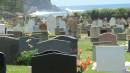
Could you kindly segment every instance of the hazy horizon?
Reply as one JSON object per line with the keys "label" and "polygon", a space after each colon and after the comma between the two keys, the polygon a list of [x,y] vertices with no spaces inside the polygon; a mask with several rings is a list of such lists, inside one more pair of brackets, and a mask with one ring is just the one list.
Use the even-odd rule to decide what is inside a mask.
{"label": "hazy horizon", "polygon": [[107,1],[101,0],[51,0],[52,4],[56,5],[57,6],[79,6],[83,5],[81,6],[86,5],[86,6],[89,5],[87,6],[92,5],[103,5],[116,4],[130,4],[130,0],[108,0],[110,1],[106,0]]}

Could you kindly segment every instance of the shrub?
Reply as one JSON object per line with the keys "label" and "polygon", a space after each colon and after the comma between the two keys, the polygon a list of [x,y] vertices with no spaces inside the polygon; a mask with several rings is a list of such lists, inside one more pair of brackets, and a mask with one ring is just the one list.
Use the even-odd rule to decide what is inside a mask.
{"label": "shrub", "polygon": [[31,60],[33,56],[37,53],[38,53],[38,50],[36,49],[32,49],[34,50],[26,51],[20,52],[22,53],[18,56],[17,56],[16,60],[16,64],[23,65],[30,65],[31,64]]}

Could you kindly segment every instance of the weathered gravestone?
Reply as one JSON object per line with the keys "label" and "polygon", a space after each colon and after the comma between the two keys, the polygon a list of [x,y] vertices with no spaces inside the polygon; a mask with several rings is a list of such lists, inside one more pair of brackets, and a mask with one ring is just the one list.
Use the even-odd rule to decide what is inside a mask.
{"label": "weathered gravestone", "polygon": [[126,29],[127,40],[129,40],[130,39],[129,35],[130,37],[130,27],[128,27],[127,31]]}
{"label": "weathered gravestone", "polygon": [[93,42],[97,41],[97,38],[96,38],[99,34],[100,36],[100,27],[91,27],[90,29],[90,33],[91,41]]}
{"label": "weathered gravestone", "polygon": [[5,54],[1,52],[0,53],[0,73],[6,73],[6,65],[5,58]]}
{"label": "weathered gravestone", "polygon": [[128,41],[128,51],[126,52],[130,52],[130,38]]}
{"label": "weathered gravestone", "polygon": [[46,51],[48,52],[44,52],[34,56],[32,59],[31,63],[32,69],[32,73],[77,73],[76,70],[76,56],[68,55],[69,54],[64,54],[59,52],[53,51]]}
{"label": "weathered gravestone", "polygon": [[122,71],[125,71],[125,67],[124,60],[125,62],[124,57],[124,47],[116,46],[96,46],[96,60],[97,66],[96,70],[99,71],[108,71],[109,72],[110,70],[110,73],[112,72],[113,73],[125,73]]}
{"label": "weathered gravestone", "polygon": [[117,35],[117,39],[123,41],[127,40],[126,39],[126,33],[118,33]]}
{"label": "weathered gravestone", "polygon": [[65,40],[63,41],[69,41],[71,46],[72,52],[72,53],[77,54],[78,43],[78,39],[74,37],[62,35],[58,36],[53,39]]}
{"label": "weathered gravestone", "polygon": [[117,43],[117,39],[116,35],[113,34],[109,32],[101,34],[96,38],[98,38],[98,42],[97,43],[101,44],[112,45],[116,45]]}
{"label": "weathered gravestone", "polygon": [[55,35],[65,35],[65,33],[64,28],[59,28],[58,25],[55,29]]}
{"label": "weathered gravestone", "polygon": [[19,31],[7,31],[7,34],[13,34],[13,37],[20,38],[18,37],[22,37],[23,33]]}
{"label": "weathered gravestone", "polygon": [[34,48],[35,48],[36,44],[37,43],[41,40],[40,39],[32,37],[21,37],[19,40],[19,47],[20,51],[24,51],[31,50]]}
{"label": "weathered gravestone", "polygon": [[48,32],[44,31],[45,32],[34,32],[32,33],[32,37],[38,38],[42,40],[47,40],[48,38]]}
{"label": "weathered gravestone", "polygon": [[49,39],[51,40],[44,41],[37,43],[37,44],[36,48],[39,49],[39,53],[47,50],[57,50],[68,54],[72,54],[73,52],[71,48],[70,42],[68,41],[61,40],[55,39]]}
{"label": "weathered gravestone", "polygon": [[122,28],[118,27],[114,27],[113,29],[115,34],[124,32],[124,30]]}
{"label": "weathered gravestone", "polygon": [[4,53],[5,53],[6,57],[7,63],[13,63],[16,57],[19,53],[19,43],[18,39],[11,37],[2,36],[1,38],[0,36],[0,51]]}

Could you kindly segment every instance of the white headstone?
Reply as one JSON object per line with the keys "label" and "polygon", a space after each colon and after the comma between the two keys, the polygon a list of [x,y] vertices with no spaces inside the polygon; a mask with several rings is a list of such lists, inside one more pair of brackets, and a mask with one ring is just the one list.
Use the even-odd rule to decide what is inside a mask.
{"label": "white headstone", "polygon": [[124,47],[116,46],[96,46],[96,59],[97,67],[97,71],[102,71],[115,72],[113,73],[117,72],[121,72],[125,71],[124,58]]}
{"label": "white headstone", "polygon": [[28,33],[33,32],[34,32],[35,20],[34,19],[30,19],[26,25],[25,23],[24,30],[24,31]]}
{"label": "white headstone", "polygon": [[23,30],[21,26],[19,25],[21,24],[17,24],[15,27],[14,26],[12,30],[15,31],[22,31]]}
{"label": "white headstone", "polygon": [[52,15],[49,15],[47,19],[47,28],[49,32],[54,33],[55,33],[56,23],[56,17]]}
{"label": "white headstone", "polygon": [[97,27],[97,20],[93,20],[91,26],[93,27]]}
{"label": "white headstone", "polygon": [[97,25],[98,27],[102,27],[103,25],[103,21],[100,19],[97,20]]}
{"label": "white headstone", "polygon": [[110,20],[110,22],[109,22],[111,26],[115,26],[116,24],[116,20],[113,16]]}
{"label": "white headstone", "polygon": [[58,16],[56,19],[56,23],[58,27],[59,25],[59,28],[63,28],[65,32],[67,32],[66,27],[65,21],[63,20],[62,16]]}
{"label": "white headstone", "polygon": [[1,34],[5,33],[5,24],[0,24],[0,33],[3,33]]}

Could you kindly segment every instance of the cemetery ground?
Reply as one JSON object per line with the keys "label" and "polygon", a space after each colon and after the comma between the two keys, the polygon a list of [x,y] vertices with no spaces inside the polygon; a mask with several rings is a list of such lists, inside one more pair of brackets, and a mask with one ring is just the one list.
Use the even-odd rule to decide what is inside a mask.
{"label": "cemetery ground", "polygon": [[[82,49],[81,59],[84,61],[86,60],[86,57],[90,57],[92,61],[93,56],[92,58],[92,44],[89,39],[80,39],[78,43],[78,47]],[[23,66],[11,65],[7,65],[7,73],[30,73],[30,70],[28,66]],[[92,68],[92,65],[89,65],[84,73],[107,73],[105,72],[98,72],[94,71],[90,68]],[[125,53],[125,59],[126,61],[130,61],[130,53],[126,52]]]}

